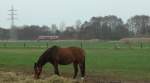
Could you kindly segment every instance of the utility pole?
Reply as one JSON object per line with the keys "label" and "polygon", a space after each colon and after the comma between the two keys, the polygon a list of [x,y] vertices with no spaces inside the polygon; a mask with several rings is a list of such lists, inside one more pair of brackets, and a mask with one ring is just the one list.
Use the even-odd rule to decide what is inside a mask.
{"label": "utility pole", "polygon": [[11,13],[7,15],[10,15],[11,24],[10,28],[11,26],[10,33],[10,39],[13,40],[17,40],[17,36],[16,32],[15,25],[14,21],[16,20],[15,16],[16,16],[15,12],[18,11],[14,9],[13,5],[12,5],[10,10],[7,10]]}

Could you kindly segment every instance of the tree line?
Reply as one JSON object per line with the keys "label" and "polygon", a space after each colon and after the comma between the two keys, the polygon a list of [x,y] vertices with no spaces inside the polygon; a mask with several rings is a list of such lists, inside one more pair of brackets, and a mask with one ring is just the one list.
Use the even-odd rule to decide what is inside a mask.
{"label": "tree line", "polygon": [[[150,34],[150,16],[146,15],[137,15],[132,17],[128,19],[126,23],[120,18],[116,16],[112,15],[108,15],[110,16],[103,16],[105,17],[100,16],[96,17],[92,17],[89,21],[85,21],[83,24],[79,19],[73,26],[65,26],[65,24],[60,24],[62,25],[58,27],[56,24],[52,24],[51,26],[28,25],[20,26],[14,26],[13,29],[11,29],[0,28],[0,40],[9,40],[11,36],[9,35],[15,35],[17,40],[36,40],[38,36],[48,36],[55,35],[59,36],[63,39],[92,39],[111,40],[117,40],[126,37],[130,37],[149,36]],[[11,33],[12,30],[15,32],[12,34]],[[61,29],[64,28],[64,30]]]}

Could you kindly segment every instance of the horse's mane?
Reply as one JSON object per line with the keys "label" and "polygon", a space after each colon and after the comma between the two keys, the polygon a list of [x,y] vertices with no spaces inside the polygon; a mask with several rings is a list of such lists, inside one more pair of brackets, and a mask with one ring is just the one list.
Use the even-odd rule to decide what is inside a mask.
{"label": "horse's mane", "polygon": [[60,47],[55,45],[51,47],[50,50],[50,55],[53,56],[55,55]]}
{"label": "horse's mane", "polygon": [[42,65],[46,62],[48,62],[48,60],[52,59],[56,53],[59,48],[60,47],[55,45],[49,48],[39,57],[38,62],[39,63],[44,63]]}

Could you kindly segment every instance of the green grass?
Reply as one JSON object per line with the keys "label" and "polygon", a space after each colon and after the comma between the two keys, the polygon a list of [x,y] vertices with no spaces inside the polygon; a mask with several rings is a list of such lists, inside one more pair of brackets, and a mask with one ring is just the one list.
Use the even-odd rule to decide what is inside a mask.
{"label": "green grass", "polygon": [[[125,48],[117,49],[111,48],[107,48],[91,49],[87,48],[85,49],[86,53],[86,71],[88,75],[93,75],[116,77],[126,79],[139,79],[143,80],[146,79],[150,79],[150,53],[149,51],[150,49],[138,49],[140,48],[133,49]],[[23,71],[32,72],[33,70],[33,65],[34,63],[38,58],[46,49],[47,48],[0,48],[0,70],[7,71]],[[68,65],[70,66],[61,66],[60,68],[61,72],[65,72],[74,73],[72,72],[73,70],[72,65]],[[51,65],[46,65],[45,70],[53,72],[53,69]]]}
{"label": "green grass", "polygon": [[150,63],[149,59],[150,59],[149,49],[122,49],[118,50],[110,49],[98,49],[100,50],[95,50],[89,51],[87,52],[89,56],[87,58],[87,66],[90,70],[91,67],[91,70],[89,71],[95,72],[99,72],[98,74],[110,75],[115,76],[113,75],[128,78],[135,78],[139,79],[150,78]]}

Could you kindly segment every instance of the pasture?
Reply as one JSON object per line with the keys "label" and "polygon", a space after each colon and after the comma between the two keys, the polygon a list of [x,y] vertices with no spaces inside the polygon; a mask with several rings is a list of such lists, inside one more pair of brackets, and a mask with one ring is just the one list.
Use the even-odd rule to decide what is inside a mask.
{"label": "pasture", "polygon": [[[141,43],[132,43],[130,47],[128,44],[121,43],[114,41],[109,42],[103,41],[102,42],[98,41],[91,41],[85,42],[84,40],[81,44],[81,41],[50,41],[52,42],[44,41],[32,41],[24,42],[26,41],[16,42],[8,42],[4,41],[0,43],[0,71],[9,72],[21,72],[28,76],[32,76],[33,70],[33,65],[34,63],[43,52],[49,47],[53,45],[58,45],[64,47],[73,46],[77,46],[80,47],[81,45],[86,52],[86,72],[87,78],[92,79],[113,80],[127,80],[132,81],[136,80],[141,81],[148,81],[150,78],[150,44],[148,43],[143,43],[141,48]],[[70,77],[69,78],[73,76],[73,70],[72,65],[67,65],[69,66],[60,66],[60,71],[62,76],[66,77]],[[50,77],[53,73],[53,69],[52,65],[48,64],[44,67],[44,71],[42,75],[42,78],[46,77]],[[143,82],[138,82],[141,83]]]}

